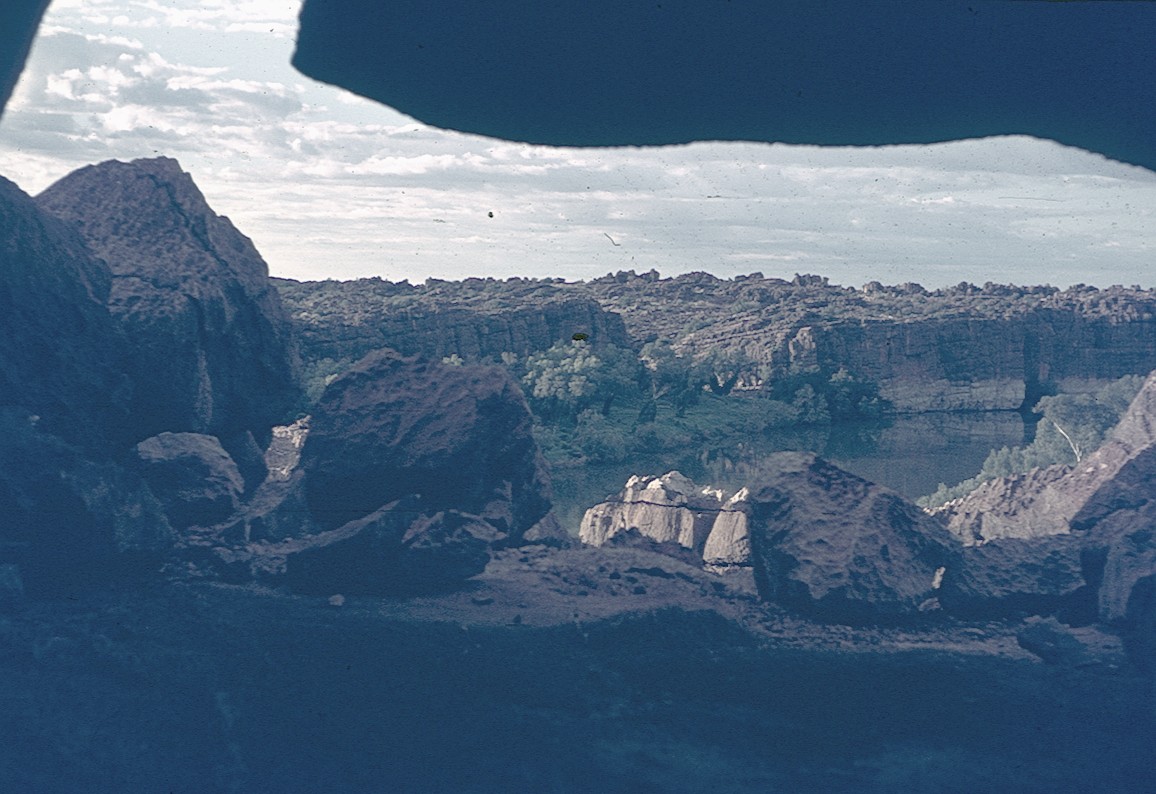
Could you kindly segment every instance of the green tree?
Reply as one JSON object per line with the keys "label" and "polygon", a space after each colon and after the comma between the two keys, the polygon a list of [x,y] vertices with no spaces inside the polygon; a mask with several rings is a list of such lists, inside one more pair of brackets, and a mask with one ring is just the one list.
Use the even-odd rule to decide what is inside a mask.
{"label": "green tree", "polygon": [[628,352],[612,346],[605,347],[597,355],[585,339],[558,343],[545,351],[531,355],[525,362],[526,372],[522,379],[532,409],[543,419],[555,421],[567,420],[576,421],[579,413],[594,405],[598,405],[603,415],[609,414],[612,404],[617,397],[636,388],[637,360]]}
{"label": "green tree", "polygon": [[702,387],[701,372],[689,358],[678,355],[667,341],[662,340],[645,344],[639,355],[643,368],[643,391],[649,394],[649,402],[656,404],[662,398],[674,404],[677,416],[682,417],[689,406],[696,403]]}
{"label": "green tree", "polygon": [[1058,464],[1073,465],[1100,446],[1124,413],[1144,382],[1142,376],[1126,376],[1090,394],[1064,394],[1042,398],[1033,409],[1039,417],[1034,441],[1024,446],[1006,447],[990,452],[976,476],[951,487],[941,483],[936,492],[917,501],[923,507],[934,507],[965,495],[989,480],[1029,471],[1034,468]]}

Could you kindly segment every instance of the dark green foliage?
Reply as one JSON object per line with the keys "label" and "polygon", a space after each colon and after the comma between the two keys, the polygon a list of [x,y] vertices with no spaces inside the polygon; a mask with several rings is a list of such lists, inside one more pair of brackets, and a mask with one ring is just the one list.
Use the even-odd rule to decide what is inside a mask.
{"label": "dark green foliage", "polygon": [[317,403],[325,389],[329,384],[352,366],[355,361],[349,358],[336,359],[325,357],[304,362],[302,369],[302,379],[305,389],[305,410]]}
{"label": "dark green foliage", "polygon": [[1108,434],[1121,418],[1144,382],[1142,376],[1125,376],[1090,394],[1063,394],[1041,398],[1033,410],[1040,416],[1034,441],[1024,446],[1006,447],[992,451],[975,477],[951,487],[941,483],[936,492],[919,500],[920,506],[933,507],[963,496],[990,480],[1056,464],[1073,465],[1101,445]]}
{"label": "dark green foliage", "polygon": [[558,343],[547,350],[530,356],[525,363],[525,374],[520,377],[528,400],[536,415],[549,421],[576,422],[579,414],[596,404],[603,415],[609,414],[615,399],[634,390],[638,380],[637,374],[638,364],[631,352],[609,345],[597,352],[585,340],[573,340],[568,343]]}
{"label": "dark green foliage", "polygon": [[843,367],[831,374],[818,369],[795,372],[772,381],[769,390],[772,398],[797,405],[804,421],[816,422],[833,421],[845,421],[876,417],[886,412],[890,406],[879,396],[878,385],[854,376]]}

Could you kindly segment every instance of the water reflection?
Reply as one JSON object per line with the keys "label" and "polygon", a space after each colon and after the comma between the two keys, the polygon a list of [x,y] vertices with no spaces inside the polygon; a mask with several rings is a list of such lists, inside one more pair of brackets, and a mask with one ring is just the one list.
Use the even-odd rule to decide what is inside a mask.
{"label": "water reflection", "polygon": [[555,506],[560,522],[575,534],[585,509],[618,491],[631,474],[660,474],[674,468],[698,482],[734,490],[750,482],[767,455],[786,450],[813,451],[853,473],[886,486],[912,499],[933,492],[940,482],[953,484],[976,475],[990,450],[1024,443],[1026,429],[1021,415],[1014,412],[960,412],[894,416],[876,421],[791,429],[745,439],[732,439],[713,445],[632,458],[625,462],[554,471]]}

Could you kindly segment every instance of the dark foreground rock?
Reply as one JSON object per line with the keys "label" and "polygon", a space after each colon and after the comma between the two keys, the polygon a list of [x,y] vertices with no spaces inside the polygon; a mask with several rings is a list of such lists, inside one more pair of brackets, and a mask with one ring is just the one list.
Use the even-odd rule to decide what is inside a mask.
{"label": "dark foreground rock", "polygon": [[60,180],[37,197],[38,206],[74,225],[91,250],[107,263],[113,273],[108,305],[132,345],[131,369],[134,385],[134,427],[140,439],[164,431],[211,433],[225,439],[251,430],[263,435],[297,402],[298,364],[287,317],[269,280],[267,267],[249,239],[211,209],[189,175],[174,160],[163,157],[127,163],[112,161],[80,169]]}
{"label": "dark foreground rock", "polygon": [[986,578],[988,593],[1021,593],[1011,600],[1026,597],[1034,569],[1036,587],[1030,599],[1052,599],[1056,609],[1075,609],[1080,621],[1096,620],[1124,634],[1134,663],[1146,668],[1156,668],[1156,601],[1151,594],[1156,566],[1156,373],[1150,376],[1105,444],[1070,468],[1058,467],[994,481],[968,496],[944,506],[940,513],[966,542],[985,544],[966,553],[965,561],[988,557],[986,564],[969,566],[971,580],[952,593],[975,605],[976,601],[962,592]]}
{"label": "dark foreground rock", "polygon": [[107,266],[89,253],[79,235],[69,225],[42,211],[14,184],[0,177],[0,293],[0,406],[18,406],[39,417],[40,429],[85,446],[107,448],[125,434],[131,390],[124,368],[125,344],[106,306],[112,278]]}
{"label": "dark foreground rock", "polygon": [[[439,366],[387,351],[371,356],[329,387],[313,416],[276,429],[264,461],[269,477],[226,518],[204,524],[183,538],[180,569],[237,583],[261,582],[300,593],[343,595],[417,594],[453,589],[483,571],[495,548],[533,543],[562,548],[570,543],[551,512],[548,473],[530,431],[530,414],[520,391],[501,368]],[[164,436],[181,453],[174,480],[198,467],[203,473],[182,484],[194,499],[209,489],[226,499],[198,507],[200,513],[239,494],[239,475],[216,477],[227,489],[210,488],[209,463],[227,458],[219,446],[196,444],[196,456],[183,455],[195,437]]]}
{"label": "dark foreground rock", "polygon": [[341,594],[356,595],[392,593],[409,594],[435,592],[459,586],[461,582],[482,572],[489,561],[491,544],[500,538],[500,533],[483,519],[454,511],[424,512],[416,499],[411,498],[392,503],[369,515],[340,528],[262,550],[263,579],[274,583],[283,577],[283,583],[295,592],[320,595]]}
{"label": "dark foreground rock", "polygon": [[230,517],[238,508],[240,498],[244,490],[244,482],[236,465],[215,437],[190,433],[164,433],[138,443],[135,448],[141,473],[153,492],[163,504],[170,523],[175,529],[185,529],[192,526],[212,526]]}
{"label": "dark foreground rock", "polygon": [[1083,625],[1096,621],[1096,585],[1099,577],[1096,561],[1087,553],[1081,540],[1067,534],[1037,538],[1005,538],[959,549],[959,564],[950,571],[939,593],[940,604],[954,615],[994,619],[1014,617],[1018,614],[1041,615],[1061,615],[1065,620]]}
{"label": "dark foreground rock", "polygon": [[515,542],[550,511],[550,486],[545,464],[531,434],[531,417],[519,386],[501,368],[472,366],[452,367],[405,357],[391,351],[382,351],[368,357],[328,387],[315,410],[300,464],[306,474],[307,499],[315,522],[323,529],[338,528],[406,495],[419,494],[427,510],[456,510],[482,517]]}
{"label": "dark foreground rock", "polygon": [[[1097,667],[1041,663],[1017,646],[1014,630],[999,635],[1001,651],[990,650],[998,629],[979,624],[948,634],[816,626],[776,616],[770,633],[711,609],[714,577],[660,555],[586,548],[549,556],[514,550],[470,591],[413,599],[286,597],[252,589],[204,585],[157,588],[82,601],[38,602],[0,620],[0,774],[12,791],[91,791],[94,787],[129,791],[428,792],[591,791],[621,792],[928,791],[1150,791],[1156,730],[1148,681]],[[618,606],[599,615],[614,587]]]}
{"label": "dark foreground rock", "polygon": [[910,618],[933,606],[946,572],[958,566],[960,546],[939,522],[893,492],[848,473],[808,453],[780,453],[769,458],[763,477],[750,488],[749,502],[752,561],[760,595],[766,600],[822,619],[843,622],[882,621]]}
{"label": "dark foreground rock", "polygon": [[70,445],[55,436],[39,432],[34,417],[16,410],[0,411],[0,530],[0,563],[14,564],[28,594],[36,597],[70,595],[98,587],[138,581],[158,572],[173,543],[172,531],[161,506],[140,477],[110,460],[91,459],[89,452]]}

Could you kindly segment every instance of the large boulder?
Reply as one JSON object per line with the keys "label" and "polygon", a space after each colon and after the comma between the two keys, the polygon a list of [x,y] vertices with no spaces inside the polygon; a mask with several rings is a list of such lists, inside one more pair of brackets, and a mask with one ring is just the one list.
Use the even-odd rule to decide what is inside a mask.
{"label": "large boulder", "polygon": [[761,598],[819,619],[841,622],[889,621],[910,618],[933,606],[946,573],[959,565],[960,545],[939,522],[897,494],[844,471],[808,453],[780,453],[770,457],[759,481],[751,485],[748,504],[753,569]]}
{"label": "large boulder", "polygon": [[961,549],[959,564],[949,571],[939,593],[940,604],[950,613],[967,618],[1007,618],[1018,614],[1057,615],[1070,622],[1088,624],[1096,620],[1096,585],[1103,562],[1086,553],[1081,540],[1070,535],[1054,535],[1040,538],[1003,538]]}
{"label": "large boulder", "polygon": [[38,430],[36,417],[18,410],[0,410],[0,563],[16,565],[29,596],[69,595],[81,590],[146,578],[158,572],[173,543],[173,534],[162,507],[139,476],[110,461],[90,459],[88,452]]}
{"label": "large boulder", "polygon": [[388,350],[369,355],[328,387],[314,410],[308,439],[302,451],[301,466],[305,472],[306,496],[313,518],[321,529],[332,529],[372,513],[380,507],[408,495],[420,495],[427,511],[455,510],[482,517],[515,542],[550,511],[551,493],[547,469],[531,433],[531,416],[520,388],[501,367],[450,366],[409,358]]}
{"label": "large boulder", "polygon": [[163,157],[126,163],[111,161],[79,169],[48,188],[36,200],[42,209],[72,224],[93,252],[112,269],[108,306],[131,343],[136,441],[163,431],[209,433],[228,440],[251,430],[263,436],[297,401],[298,364],[287,317],[268,278],[267,267],[251,242],[226,219],[213,212],[194,183],[175,160]]}
{"label": "large boulder", "polygon": [[140,442],[135,448],[141,474],[164,506],[170,525],[179,530],[194,526],[209,527],[224,521],[237,511],[244,488],[244,481],[235,463],[215,437],[190,433],[163,433]]}
{"label": "large boulder", "polygon": [[38,429],[94,449],[106,448],[126,430],[130,392],[129,380],[123,372],[125,344],[106,306],[112,277],[105,264],[92,256],[75,230],[43,211],[14,184],[0,177],[0,294],[0,406],[20,407],[39,417]]}
{"label": "large boulder", "polygon": [[1156,671],[1156,500],[1137,508],[1118,511],[1099,522],[1088,534],[1084,544],[1090,554],[1102,564],[1098,593],[1099,620],[1121,632],[1130,658],[1144,670]]}

